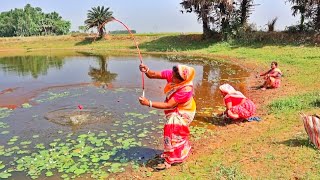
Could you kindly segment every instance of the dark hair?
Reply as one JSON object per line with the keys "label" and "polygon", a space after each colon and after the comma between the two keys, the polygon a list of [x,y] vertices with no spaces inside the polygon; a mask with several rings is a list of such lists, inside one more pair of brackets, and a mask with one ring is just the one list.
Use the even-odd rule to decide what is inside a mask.
{"label": "dark hair", "polygon": [[172,69],[175,76],[177,78],[182,81],[184,81],[184,79],[180,76],[178,67],[177,66],[173,66],[173,68]]}
{"label": "dark hair", "polygon": [[276,61],[272,61],[271,65],[272,63],[275,64],[277,67],[278,65],[278,63]]}

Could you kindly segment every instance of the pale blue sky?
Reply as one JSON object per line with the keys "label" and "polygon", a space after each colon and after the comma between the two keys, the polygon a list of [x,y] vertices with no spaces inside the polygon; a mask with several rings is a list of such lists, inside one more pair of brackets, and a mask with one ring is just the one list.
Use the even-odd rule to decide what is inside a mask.
{"label": "pale blue sky", "polygon": [[[78,30],[78,26],[83,25],[86,18],[87,11],[92,7],[101,6],[109,7],[115,17],[126,24],[132,29],[136,29],[138,33],[159,32],[202,32],[202,28],[201,23],[198,22],[195,14],[181,14],[181,8],[180,4],[181,0],[1,0],[0,12],[7,11],[14,8],[22,8],[28,3],[35,7],[40,7],[46,13],[54,11],[58,12],[63,18],[72,22],[72,30]],[[261,4],[256,6],[254,11],[250,18],[250,22],[256,23],[259,29],[266,28],[265,24],[274,17],[278,16],[278,21],[276,25],[276,29],[281,30],[286,26],[294,24],[298,21],[298,17],[295,18],[291,16],[290,5],[285,3],[285,0],[255,0],[255,4]],[[123,27],[114,22],[107,25],[108,30],[124,29]]]}

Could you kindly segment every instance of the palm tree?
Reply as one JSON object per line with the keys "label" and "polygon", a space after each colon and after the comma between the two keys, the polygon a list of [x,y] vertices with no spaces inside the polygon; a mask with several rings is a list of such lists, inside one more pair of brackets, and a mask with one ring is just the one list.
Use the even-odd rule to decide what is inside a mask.
{"label": "palm tree", "polygon": [[307,4],[306,0],[292,0],[291,2],[296,5],[292,6],[293,14],[293,16],[295,16],[299,13],[298,12],[301,14],[300,21],[300,31],[303,31],[305,17],[306,9],[306,2]]}
{"label": "palm tree", "polygon": [[242,26],[246,24],[250,14],[250,12],[252,9],[254,5],[253,2],[253,0],[240,0],[240,23]]}
{"label": "palm tree", "polygon": [[273,32],[275,29],[275,25],[278,19],[276,16],[275,18],[268,22],[267,24],[268,28],[268,32]]}
{"label": "palm tree", "polygon": [[108,22],[112,21],[113,17],[112,14],[114,13],[111,11],[109,11],[109,6],[108,8],[104,8],[104,6],[97,6],[99,7],[94,7],[90,10],[89,10],[87,14],[87,18],[85,21],[85,23],[88,29],[95,27],[97,27],[98,32],[100,37],[103,37],[105,31],[104,24],[108,23]]}

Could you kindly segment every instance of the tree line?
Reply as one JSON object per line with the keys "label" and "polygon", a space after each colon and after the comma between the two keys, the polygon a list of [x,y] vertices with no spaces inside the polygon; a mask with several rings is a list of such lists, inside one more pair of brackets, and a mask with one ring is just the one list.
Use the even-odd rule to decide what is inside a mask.
{"label": "tree line", "polygon": [[63,20],[61,16],[56,12],[46,13],[42,12],[42,9],[38,7],[32,7],[29,3],[22,9],[16,8],[12,10],[5,12],[0,12],[0,36],[3,37],[22,36],[45,35],[61,35],[69,33],[71,27],[71,23],[69,21]]}
{"label": "tree line", "polygon": [[[242,31],[250,31],[252,27],[247,21],[255,7],[254,0],[182,0],[181,5],[183,9],[181,12],[184,13],[195,13],[197,16],[199,21],[202,22],[203,34],[205,38],[213,36],[216,33],[220,33],[224,35],[224,38],[234,35]],[[289,30],[297,32],[316,31],[320,31],[320,0],[285,0],[285,2],[291,4],[292,14],[294,16],[300,15],[300,24],[288,27],[288,31]],[[270,32],[274,30],[274,26],[278,18],[276,17],[267,23]]]}
{"label": "tree line", "polygon": [[[182,8],[181,13],[194,13],[198,16],[198,21],[202,22],[203,34],[203,38],[209,38],[217,34],[222,34],[224,39],[229,37],[236,36],[241,33],[254,30],[254,26],[248,23],[248,20],[256,5],[253,0],[182,0],[181,4]],[[70,31],[71,23],[63,19],[57,12],[43,13],[40,7],[32,7],[29,3],[22,9],[16,9],[0,13],[0,36],[21,36],[44,35],[57,35],[66,34]],[[285,2],[291,4],[292,14],[294,16],[300,16],[300,20],[299,24],[288,27],[287,30],[291,32],[315,32],[320,31],[320,0],[285,0]],[[79,26],[79,30],[86,31],[92,28],[97,28],[100,37],[102,37],[106,30],[104,26],[107,23],[113,20],[113,12],[103,6],[97,6],[99,7],[94,7],[89,10],[85,22],[85,26]],[[267,23],[269,32],[273,30],[278,17],[276,17]]]}

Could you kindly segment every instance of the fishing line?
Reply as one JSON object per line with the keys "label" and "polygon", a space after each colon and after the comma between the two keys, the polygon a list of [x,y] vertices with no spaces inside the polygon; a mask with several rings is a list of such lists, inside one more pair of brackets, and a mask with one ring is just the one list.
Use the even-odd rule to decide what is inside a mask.
{"label": "fishing line", "polygon": [[[130,34],[134,42],[137,49],[139,55],[140,63],[143,64],[142,56],[137,42],[133,34],[129,28],[124,23],[117,19],[113,17],[112,20],[115,21],[116,21],[123,25],[127,30]],[[141,72],[142,86],[142,97],[146,96],[145,95],[144,74],[145,73]],[[99,29],[103,27],[107,22],[110,22],[110,20],[105,21],[102,25],[101,23],[101,26],[99,28]]]}

